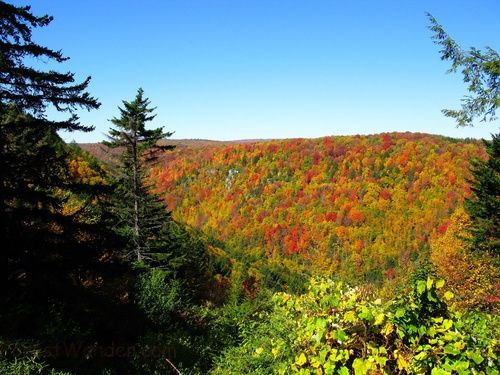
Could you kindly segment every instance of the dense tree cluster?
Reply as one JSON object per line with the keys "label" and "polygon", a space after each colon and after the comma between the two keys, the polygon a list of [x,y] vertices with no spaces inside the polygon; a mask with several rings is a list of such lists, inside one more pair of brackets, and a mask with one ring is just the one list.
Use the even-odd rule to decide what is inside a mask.
{"label": "dense tree cluster", "polygon": [[351,280],[366,280],[380,283],[388,279],[387,271],[405,272],[429,247],[429,241],[445,232],[451,212],[470,194],[468,162],[471,157],[486,158],[480,142],[459,140],[423,134],[391,133],[367,136],[329,137],[320,139],[286,140],[221,146],[177,149],[166,157],[152,172],[151,178],[174,215],[221,241],[253,263],[251,275],[264,279],[269,269],[286,274],[290,268],[299,273],[306,269],[313,273],[333,275]]}

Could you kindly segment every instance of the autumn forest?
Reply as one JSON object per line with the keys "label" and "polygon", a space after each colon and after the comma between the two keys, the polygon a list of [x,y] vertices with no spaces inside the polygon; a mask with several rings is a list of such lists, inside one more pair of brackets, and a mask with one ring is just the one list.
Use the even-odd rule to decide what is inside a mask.
{"label": "autumn forest", "polygon": [[260,280],[267,273],[261,270],[277,271],[279,266],[294,264],[293,274],[305,272],[333,275],[358,282],[374,282],[378,284],[407,271],[421,254],[430,251],[430,243],[445,232],[452,213],[470,193],[466,179],[470,177],[467,167],[471,156],[485,156],[479,142],[448,139],[424,134],[394,133],[367,136],[329,137],[318,139],[296,139],[200,148],[178,147],[150,172],[156,192],[160,193],[174,216],[195,227],[251,260],[253,276]]}
{"label": "autumn forest", "polygon": [[[92,131],[94,127],[80,123],[75,109],[99,110],[100,102],[86,91],[91,77],[77,84],[72,73],[40,70],[29,65],[33,60],[66,61],[61,52],[39,46],[31,40],[32,29],[49,25],[52,17],[32,15],[30,8],[0,2],[0,282],[0,374],[87,375],[141,374],[148,375],[332,374],[351,375],[380,374],[500,374],[500,134],[489,140],[451,138],[433,134],[398,132],[303,139],[270,139],[230,141],[171,139],[172,132],[150,126],[158,111],[143,89],[119,104],[104,142],[88,144],[65,143],[59,132]],[[435,42],[442,47],[442,59],[451,61],[453,71],[460,66],[470,93],[459,110],[442,111],[460,126],[470,126],[473,119],[494,120],[499,101],[500,58],[494,50],[462,50],[428,13]],[[50,107],[69,116],[66,120],[53,120],[46,110]]]}

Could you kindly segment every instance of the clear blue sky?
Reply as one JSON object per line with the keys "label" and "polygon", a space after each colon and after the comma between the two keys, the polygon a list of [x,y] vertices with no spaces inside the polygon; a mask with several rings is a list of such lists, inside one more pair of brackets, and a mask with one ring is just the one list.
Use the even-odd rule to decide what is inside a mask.
{"label": "clear blue sky", "polygon": [[150,127],[164,126],[165,131],[175,131],[173,139],[194,138],[220,140],[272,138],[313,138],[332,135],[372,134],[396,131],[424,132],[462,138],[490,138],[490,134],[499,132],[499,122],[479,123],[473,128],[456,128],[454,121],[441,115],[442,108],[456,109],[467,92],[460,74],[445,74],[451,63],[440,61],[439,46],[432,42],[425,11],[430,12],[453,38],[463,47],[475,46],[482,49],[487,45],[500,51],[500,1],[496,0],[341,0],[67,0],[10,0],[14,5],[31,5],[33,13],[54,15],[51,25],[36,32],[33,39],[38,43],[63,52],[70,60],[58,66],[58,70],[75,72],[78,82],[92,75],[89,91],[103,103],[98,111],[79,111],[82,124],[97,126],[93,133],[61,133],[65,141],[96,142],[103,140],[111,125],[108,120],[119,115],[118,108],[123,100],[132,101],[140,86],[156,108],[157,117]]}

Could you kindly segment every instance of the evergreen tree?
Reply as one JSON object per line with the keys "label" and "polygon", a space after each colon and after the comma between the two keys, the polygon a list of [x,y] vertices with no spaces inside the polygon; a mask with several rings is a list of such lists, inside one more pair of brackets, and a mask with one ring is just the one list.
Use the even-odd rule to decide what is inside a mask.
{"label": "evergreen tree", "polygon": [[[23,205],[19,202],[30,202],[32,208],[39,207],[47,208],[49,201],[56,203],[45,194],[47,187],[52,187],[58,184],[56,176],[62,172],[60,160],[54,163],[55,150],[51,147],[55,144],[46,142],[46,137],[57,138],[56,130],[76,131],[91,131],[94,127],[81,125],[75,110],[81,108],[89,110],[98,108],[100,104],[85,91],[90,81],[90,76],[82,83],[75,83],[73,73],[60,73],[53,70],[41,70],[25,64],[39,60],[61,63],[67,60],[61,53],[39,45],[32,41],[32,29],[49,25],[53,18],[46,15],[39,17],[33,15],[30,11],[30,7],[16,7],[0,0],[0,166],[0,234],[7,237],[15,222],[13,217]],[[51,107],[70,115],[68,119],[60,121],[50,120],[46,115],[46,110]],[[40,200],[46,202],[41,205]]]}
{"label": "evergreen tree", "polygon": [[[443,47],[441,51],[441,59],[452,61],[452,66],[448,72],[456,72],[457,68],[462,67],[463,81],[468,84],[468,89],[473,95],[465,97],[460,110],[442,110],[445,115],[456,119],[457,126],[473,126],[474,118],[479,118],[483,121],[492,121],[497,118],[495,113],[500,105],[500,56],[494,49],[486,46],[486,54],[473,47],[469,50],[462,49],[443,29],[432,16],[428,14],[431,24],[430,29],[436,33],[433,37],[434,41]],[[483,140],[489,158],[485,161],[477,158],[471,161],[470,170],[474,179],[470,180],[472,194],[470,198],[465,200],[464,207],[472,222],[470,229],[471,237],[471,244],[473,249],[500,255],[500,134],[493,136],[492,141]]]}
{"label": "evergreen tree", "polygon": [[152,114],[156,108],[150,108],[150,100],[143,96],[144,92],[140,87],[135,98],[132,102],[123,101],[124,108],[119,107],[121,117],[110,120],[116,127],[109,130],[108,140],[102,143],[110,148],[118,148],[121,152],[119,159],[119,170],[116,176],[118,201],[117,202],[117,214],[121,223],[120,227],[122,234],[129,238],[132,245],[128,255],[133,255],[137,261],[151,260],[153,255],[160,252],[161,242],[159,234],[168,218],[165,208],[157,196],[149,192],[146,180],[147,168],[157,160],[160,151],[171,150],[174,146],[160,145],[159,142],[166,137],[170,137],[173,133],[163,131],[163,127],[152,129],[146,129],[146,124],[154,119],[156,115]]}
{"label": "evergreen tree", "polygon": [[472,193],[470,197],[464,201],[464,206],[473,223],[468,231],[472,234],[471,241],[472,248],[500,256],[500,134],[495,134],[492,141],[482,140],[488,155],[487,161],[478,158],[472,159],[470,169],[473,179],[469,181]]}
{"label": "evergreen tree", "polygon": [[[75,110],[81,108],[89,110],[98,108],[100,104],[85,91],[90,81],[90,76],[83,83],[75,83],[74,73],[60,73],[54,70],[47,70],[45,62],[39,70],[37,61],[62,63],[67,60],[62,53],[37,44],[32,39],[32,29],[48,26],[53,18],[49,16],[35,16],[30,11],[30,7],[17,7],[0,0],[0,237],[2,241],[1,264],[4,268],[0,273],[6,282],[18,280],[20,274],[33,285],[40,285],[40,278],[36,274],[49,271],[49,266],[43,267],[39,264],[57,258],[54,254],[62,236],[70,237],[74,230],[72,218],[63,216],[60,210],[65,201],[56,193],[62,189],[69,189],[67,174],[67,153],[57,131],[91,131],[94,127],[81,125]],[[68,115],[67,120],[53,121],[45,114],[50,107]]]}

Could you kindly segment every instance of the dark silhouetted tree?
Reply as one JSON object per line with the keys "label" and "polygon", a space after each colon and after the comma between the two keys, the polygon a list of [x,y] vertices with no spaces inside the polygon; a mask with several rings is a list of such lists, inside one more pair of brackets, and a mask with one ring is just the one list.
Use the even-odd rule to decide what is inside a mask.
{"label": "dark silhouetted tree", "polygon": [[[75,83],[73,73],[60,73],[53,70],[41,70],[26,63],[39,61],[63,63],[66,59],[61,53],[39,45],[32,41],[32,29],[49,25],[53,18],[46,15],[39,17],[33,15],[30,11],[30,7],[16,7],[0,0],[0,233],[5,237],[10,236],[8,232],[17,221],[13,218],[20,209],[25,210],[26,206],[21,202],[29,202],[31,207],[46,208],[50,199],[42,193],[48,188],[56,184],[54,176],[62,172],[52,173],[61,167],[61,162],[54,162],[55,154],[54,143],[48,143],[46,137],[57,138],[56,130],[76,131],[91,131],[94,127],[81,125],[75,110],[82,108],[89,110],[98,108],[100,104],[85,91],[90,80],[90,76],[83,83]],[[51,107],[70,116],[66,120],[56,121],[49,119],[45,112]]]}

